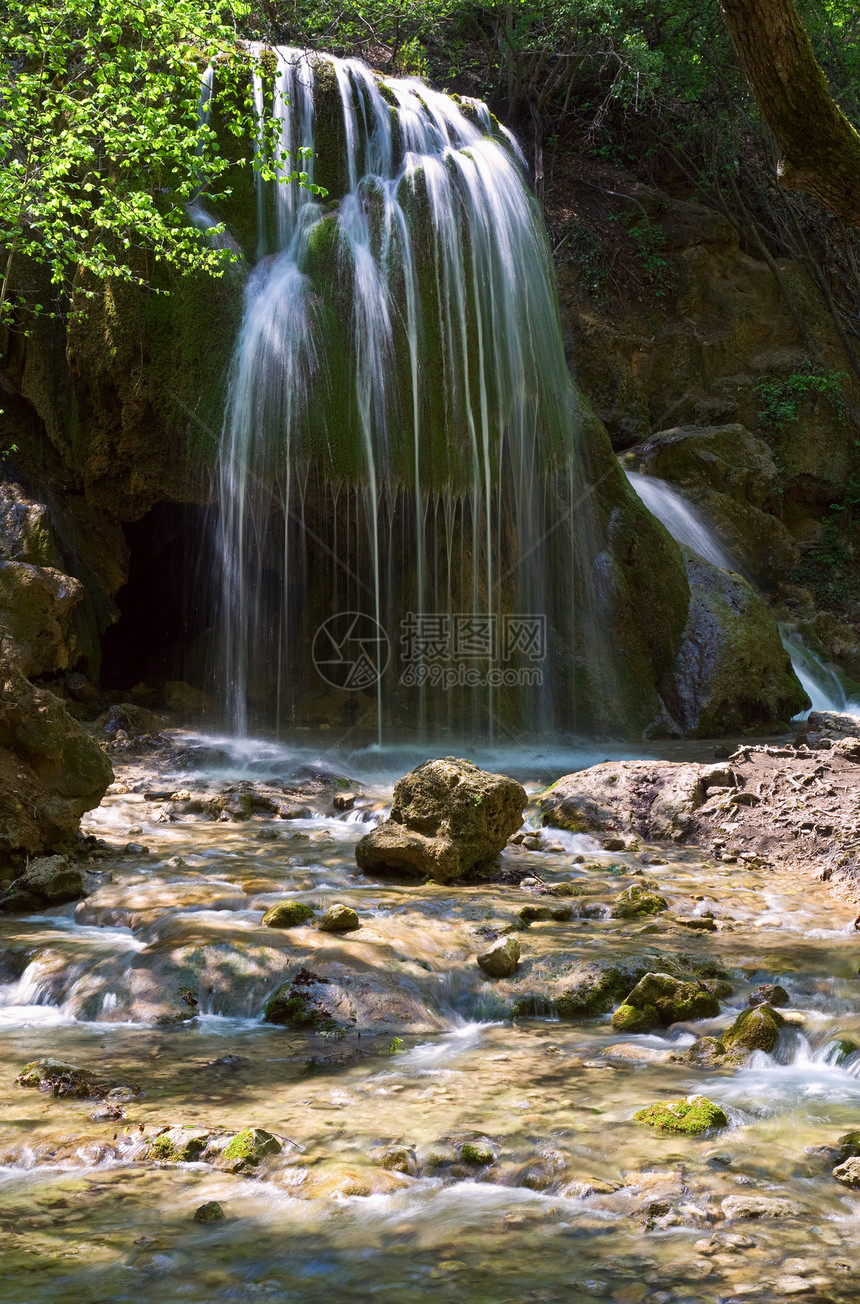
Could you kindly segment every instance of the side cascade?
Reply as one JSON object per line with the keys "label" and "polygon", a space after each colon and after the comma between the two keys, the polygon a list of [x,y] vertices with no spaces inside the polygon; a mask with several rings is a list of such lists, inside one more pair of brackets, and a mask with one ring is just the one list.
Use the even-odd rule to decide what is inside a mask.
{"label": "side cascade", "polygon": [[[746,576],[741,565],[725,548],[704,515],[676,489],[663,480],[628,470],[627,478],[638,495],[652,513],[678,542],[716,566]],[[850,700],[836,668],[826,663],[805,644],[800,634],[785,623],[778,623],[780,638],[791,662],[792,668],[811,703],[810,710],[855,714],[860,713],[860,703]],[[809,710],[800,713],[798,719],[809,715]]]}
{"label": "side cascade", "polygon": [[280,47],[261,57],[253,88],[260,121],[275,118],[282,177],[304,170],[308,184],[257,181],[256,249],[249,251],[244,317],[232,364],[217,466],[216,588],[220,593],[218,661],[233,731],[324,721],[381,731],[391,725],[435,733],[451,728],[491,736],[516,727],[535,733],[589,726],[589,704],[613,693],[611,659],[599,627],[601,558],[588,486],[594,479],[577,438],[576,397],[565,363],[555,286],[545,232],[517,143],[480,102],[436,92],[416,79],[383,78],[361,63]]}

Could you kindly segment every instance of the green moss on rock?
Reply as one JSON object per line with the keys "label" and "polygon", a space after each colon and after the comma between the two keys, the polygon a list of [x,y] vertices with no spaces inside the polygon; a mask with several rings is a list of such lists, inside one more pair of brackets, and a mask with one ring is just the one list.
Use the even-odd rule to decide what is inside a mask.
{"label": "green moss on rock", "polygon": [[271,928],[287,929],[302,925],[315,916],[312,908],[306,904],[298,901],[285,901],[273,906],[262,915],[262,924]]}
{"label": "green moss on rock", "polygon": [[728,1051],[735,1053],[750,1053],[757,1050],[770,1054],[776,1046],[780,1030],[785,1024],[784,1018],[769,1005],[765,1004],[742,1012],[728,1030],[721,1037]]}
{"label": "green moss on rock", "polygon": [[467,1142],[461,1147],[460,1158],[463,1163],[478,1166],[487,1166],[495,1163],[495,1152],[487,1142]]}
{"label": "green moss on rock", "polygon": [[[615,1029],[633,1032],[642,1032],[681,1021],[692,1021],[719,1015],[719,999],[699,981],[684,981],[664,973],[648,973],[639,981],[613,1016],[612,1024]],[[640,1012],[638,1019],[632,1014],[633,1010]]]}
{"label": "green moss on rock", "polygon": [[280,1153],[282,1146],[275,1136],[262,1129],[249,1127],[233,1136],[224,1149],[222,1153],[220,1166],[231,1172],[237,1172],[256,1167],[268,1156]]}
{"label": "green moss on rock", "polygon": [[667,909],[667,901],[650,886],[634,884],[620,894],[613,905],[610,913],[612,918],[621,919],[627,919],[651,916]]}
{"label": "green moss on rock", "polygon": [[703,1096],[692,1096],[682,1100],[659,1102],[639,1110],[632,1116],[635,1123],[665,1131],[693,1135],[699,1134],[714,1128],[728,1126],[728,1118],[721,1108]]}

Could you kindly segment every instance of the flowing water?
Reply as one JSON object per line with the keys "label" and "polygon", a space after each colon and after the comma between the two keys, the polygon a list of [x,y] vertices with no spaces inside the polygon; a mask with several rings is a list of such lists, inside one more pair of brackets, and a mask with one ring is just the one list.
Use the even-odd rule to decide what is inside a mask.
{"label": "flowing water", "polygon": [[[510,846],[501,857],[510,881],[459,887],[382,882],[355,873],[354,842],[384,812],[402,757],[373,750],[349,758],[252,743],[179,736],[154,765],[120,764],[117,783],[84,827],[104,842],[93,850],[91,896],[32,917],[2,917],[0,1219],[4,1232],[4,1300],[11,1304],[282,1300],[376,1299],[534,1301],[697,1304],[803,1296],[832,1302],[855,1299],[860,1194],[836,1184],[820,1148],[860,1124],[860,1020],[856,940],[850,907],[780,866],[706,857],[692,848],[636,846],[608,854],[589,838],[546,830],[542,852]],[[639,1037],[614,1033],[607,1017],[558,1021],[548,1012],[565,974],[583,963],[643,961],[655,968],[677,965],[728,974],[733,989],[718,1018]],[[757,984],[777,980],[788,990],[790,1023],[772,1056],[758,1053],[743,1068],[706,1070],[671,1059],[697,1036],[729,1024]],[[203,1163],[147,1163],[140,1142],[168,1124],[232,1131],[255,1124],[285,1139],[256,1177],[227,1174]],[[264,999],[299,965],[326,974],[359,1016],[342,1036],[289,1029],[261,1021]],[[12,1084],[24,1062],[50,1054],[144,1088],[118,1121],[91,1120],[92,1102],[44,1095]],[[518,933],[524,958],[513,980],[487,981],[473,958],[536,895],[535,874],[547,885],[573,884],[571,918],[538,922]],[[630,1121],[637,1107],[702,1091],[728,1111],[730,1127],[700,1138],[653,1134]],[[362,928],[339,938],[306,926],[286,932],[260,927],[264,908],[290,897],[320,908],[340,900],[358,909]],[[303,785],[310,796],[297,818],[213,819],[194,802],[228,792],[264,793]],[[644,873],[657,882],[670,907],[658,924],[611,919],[611,900]],[[599,758],[584,755],[517,758],[527,785]],[[783,1201],[780,1218],[725,1218],[723,1201],[742,1195]],[[470,1166],[458,1154],[465,1139],[490,1147],[494,1163]],[[674,915],[714,915],[716,931],[703,933],[672,925]],[[227,1216],[209,1227],[193,1222],[194,1209],[214,1198]],[[332,802],[347,778],[356,801],[339,813]],[[393,1148],[401,1152],[395,1169],[382,1166]],[[131,839],[149,850],[119,854]]]}
{"label": "flowing water", "polygon": [[[455,723],[478,738],[526,721],[534,734],[575,724],[574,676],[603,686],[578,700],[601,700],[610,656],[591,609],[596,555],[587,459],[579,447],[546,235],[515,141],[478,100],[441,94],[415,79],[382,78],[360,63],[280,47],[267,55],[275,64],[254,77],[259,119],[275,123],[281,181],[258,182],[256,232],[243,321],[232,364],[220,452],[215,555],[220,602],[218,666],[233,732],[284,726],[332,708],[373,723],[379,736],[393,718],[434,735]],[[283,180],[303,169],[306,185]],[[545,575],[564,577],[547,592]]]}
{"label": "flowing water", "polygon": [[[627,471],[627,478],[643,502],[676,540],[716,566],[746,576],[742,567],[720,541],[708,519],[676,489],[661,479]],[[798,679],[809,697],[812,710],[860,715],[860,703],[849,698],[837,668],[827,663],[812,649],[807,646],[799,633],[782,623],[779,628],[783,644]]]}

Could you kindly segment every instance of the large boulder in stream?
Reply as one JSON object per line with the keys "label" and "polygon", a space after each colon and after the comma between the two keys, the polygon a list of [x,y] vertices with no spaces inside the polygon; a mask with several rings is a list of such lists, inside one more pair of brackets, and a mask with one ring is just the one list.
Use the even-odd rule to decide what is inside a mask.
{"label": "large boulder in stream", "polygon": [[503,849],[509,837],[520,827],[527,798],[523,787],[513,779],[482,770],[467,761],[451,757],[428,761],[399,780],[395,786],[390,817],[362,838],[355,848],[358,867],[368,873],[400,872],[448,883],[492,863]]}
{"label": "large boulder in stream", "polygon": [[715,1017],[720,1012],[719,1000],[700,980],[684,981],[667,974],[651,972],[645,975],[627,995],[612,1016],[612,1025],[616,1030],[637,1033],[645,1033],[662,1026],[668,1026],[676,1022]]}
{"label": "large boulder in stream", "polygon": [[68,713],[62,701],[49,691],[30,683],[16,664],[0,657],[0,855],[37,855],[63,847],[75,837],[82,814],[98,805],[113,778],[111,764],[100,747]]}

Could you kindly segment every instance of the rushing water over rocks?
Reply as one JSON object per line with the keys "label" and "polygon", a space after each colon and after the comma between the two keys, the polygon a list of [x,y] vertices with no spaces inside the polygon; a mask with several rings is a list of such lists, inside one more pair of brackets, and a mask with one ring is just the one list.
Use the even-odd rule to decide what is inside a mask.
{"label": "rushing water over rocks", "polygon": [[[539,828],[535,814],[503,853],[496,879],[453,885],[378,880],[356,873],[353,845],[390,801],[390,781],[246,742],[244,775],[219,743],[179,736],[156,759],[118,764],[118,781],[86,830],[102,839],[88,868],[106,881],[80,903],[1,921],[4,965],[0,1027],[6,1071],[0,1137],[0,1217],[6,1233],[6,1300],[21,1301],[329,1300],[338,1296],[492,1301],[609,1299],[625,1304],[804,1297],[833,1302],[857,1298],[853,1277],[860,1195],[832,1178],[838,1139],[860,1120],[860,1023],[853,911],[776,859],[715,857],[692,846]],[[638,1035],[613,1030],[608,1014],[646,971],[685,974],[719,992],[719,1013]],[[724,1034],[763,984],[782,987],[781,1032],[772,1054],[756,1051],[739,1067],[702,1068],[686,1056],[695,1039]],[[702,1093],[727,1115],[729,1126],[699,1137],[655,1132],[632,1122],[637,1109]],[[12,1081],[26,1063],[50,1057],[91,1071],[108,1096],[89,1100],[18,1087]],[[313,975],[333,1017],[326,1029],[266,1023],[263,1006],[286,977],[295,992],[309,986]],[[487,979],[474,961],[493,937],[516,936],[522,957],[510,979]],[[298,928],[264,928],[261,914],[277,901],[304,902],[315,914]],[[655,916],[617,913],[618,898],[648,883],[668,906]],[[334,901],[356,909],[361,927],[338,937],[316,924]],[[246,1128],[266,1152],[249,1170],[233,1158]],[[194,1212],[214,1200],[225,1219],[195,1223]],[[596,1004],[571,1018],[571,992]],[[148,854],[124,850],[132,837]]]}

